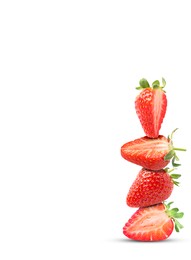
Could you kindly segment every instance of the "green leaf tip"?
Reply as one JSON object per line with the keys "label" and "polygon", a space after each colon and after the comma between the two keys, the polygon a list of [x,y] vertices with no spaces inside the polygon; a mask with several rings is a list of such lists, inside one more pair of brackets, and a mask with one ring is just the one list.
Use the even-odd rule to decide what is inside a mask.
{"label": "green leaf tip", "polygon": [[150,86],[148,82],[145,78],[142,78],[139,82],[139,83],[142,88],[150,88]]}
{"label": "green leaf tip", "polygon": [[157,80],[155,80],[152,84],[153,89],[159,88],[160,86],[160,82]]}
{"label": "green leaf tip", "polygon": [[143,87],[139,86],[135,88],[138,90],[141,90],[142,88]]}
{"label": "green leaf tip", "polygon": [[166,85],[166,82],[164,78],[162,76],[162,81],[163,89]]}
{"label": "green leaf tip", "polygon": [[175,154],[175,157],[173,157],[172,162],[172,166],[176,168],[177,167],[181,166],[181,164],[175,163],[175,160],[179,160],[177,156]]}
{"label": "green leaf tip", "polygon": [[166,209],[170,209],[170,206],[175,202],[168,202],[170,203],[166,204],[165,203]]}
{"label": "green leaf tip", "polygon": [[179,220],[174,220],[175,226],[176,233],[177,232],[181,231],[179,230],[182,229],[184,226],[179,222],[177,221]]}
{"label": "green leaf tip", "polygon": [[177,179],[181,177],[181,174],[172,174],[170,175],[173,179]]}

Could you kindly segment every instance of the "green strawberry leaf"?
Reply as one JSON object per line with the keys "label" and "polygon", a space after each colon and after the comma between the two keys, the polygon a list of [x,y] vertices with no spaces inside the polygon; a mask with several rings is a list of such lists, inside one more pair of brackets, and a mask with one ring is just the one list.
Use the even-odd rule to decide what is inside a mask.
{"label": "green strawberry leaf", "polygon": [[175,227],[175,229],[178,233],[182,227],[183,229],[183,225],[178,222],[177,218],[181,218],[185,215],[184,214],[183,212],[179,212],[179,209],[177,208],[170,209],[170,205],[174,202],[172,202],[168,203],[166,206],[165,204],[166,208],[166,212],[169,217],[174,221]]}
{"label": "green strawberry leaf", "polygon": [[[155,80],[152,84],[152,88],[155,89],[160,89],[164,92],[165,92],[164,87],[166,86],[166,82],[164,78],[162,78],[162,86],[160,86],[160,82],[159,80]],[[136,87],[137,90],[141,90],[147,88],[151,88],[151,87],[148,81],[144,78],[142,78],[139,82],[140,86]]]}
{"label": "green strawberry leaf", "polygon": [[160,82],[157,80],[155,80],[152,84],[153,89],[156,89],[160,87]]}
{"label": "green strawberry leaf", "polygon": [[178,160],[176,159],[180,160],[179,159],[176,154],[175,155],[172,160],[172,166],[174,167],[178,167],[182,165],[174,162],[176,161],[174,160]]}
{"label": "green strawberry leaf", "polygon": [[177,213],[179,212],[171,212],[173,213],[173,217],[176,218],[181,218],[185,215],[184,214],[183,212]]}
{"label": "green strawberry leaf", "polygon": [[165,155],[164,160],[169,160],[173,158],[175,153],[173,149],[171,150],[170,151],[170,152]]}
{"label": "green strawberry leaf", "polygon": [[142,78],[139,82],[141,88],[150,88],[150,86],[148,82],[145,78]]}
{"label": "green strawberry leaf", "polygon": [[176,232],[179,232],[181,228],[182,229],[184,227],[181,223],[180,225],[180,221],[179,223],[176,219],[174,222],[175,222],[175,228]]}
{"label": "green strawberry leaf", "polygon": [[170,210],[172,211],[170,212],[176,213],[180,210],[178,208],[174,208]]}
{"label": "green strawberry leaf", "polygon": [[181,174],[172,174],[170,175],[173,179],[177,179],[181,177]]}
{"label": "green strawberry leaf", "polygon": [[180,182],[178,182],[174,180],[173,181],[174,185],[179,186]]}
{"label": "green strawberry leaf", "polygon": [[171,204],[175,203],[173,202],[168,202],[170,203],[166,204],[166,208],[169,209],[170,209]]}
{"label": "green strawberry leaf", "polygon": [[139,86],[135,88],[138,90],[141,90],[142,88],[143,87]]}
{"label": "green strawberry leaf", "polygon": [[166,82],[164,78],[162,78],[162,83],[163,87],[162,87],[163,89],[166,85]]}

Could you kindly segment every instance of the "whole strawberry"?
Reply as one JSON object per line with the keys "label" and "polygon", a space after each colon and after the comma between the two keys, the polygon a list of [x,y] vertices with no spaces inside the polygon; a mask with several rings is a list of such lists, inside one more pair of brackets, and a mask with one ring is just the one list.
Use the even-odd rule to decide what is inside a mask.
{"label": "whole strawberry", "polygon": [[172,233],[174,229],[178,232],[183,227],[177,220],[177,218],[182,218],[185,213],[179,212],[179,208],[170,209],[171,202],[166,205],[162,203],[152,206],[148,207],[140,208],[136,211],[128,221],[123,228],[123,234],[129,238],[134,240],[143,241],[158,241],[167,239]]}
{"label": "whole strawberry", "polygon": [[167,103],[167,99],[163,89],[165,87],[166,83],[164,79],[162,77],[162,81],[163,85],[161,86],[160,87],[160,82],[157,80],[152,83],[152,87],[151,88],[147,80],[143,78],[139,81],[140,85],[137,89],[142,91],[141,92],[137,97],[135,101],[135,106],[136,112],[138,116],[144,131],[146,135],[147,136],[151,138],[157,138],[159,135],[159,131],[164,118],[166,113]]}
{"label": "whole strawberry", "polygon": [[144,168],[152,170],[159,170],[167,166],[170,161],[171,157],[172,159],[172,163],[175,168],[178,164],[174,162],[179,159],[178,158],[175,152],[177,150],[181,151],[185,151],[187,149],[179,148],[175,148],[173,145],[172,139],[173,133],[177,130],[176,128],[168,138],[164,137],[166,136],[159,135],[158,138],[153,139],[146,136],[124,144],[121,148],[121,154],[123,158],[130,162],[141,166]]}
{"label": "whole strawberry", "polygon": [[174,185],[178,185],[179,183],[175,180],[180,177],[180,174],[168,174],[173,170],[163,169],[156,171],[148,170],[143,168],[139,173],[136,178],[129,190],[126,200],[127,205],[130,207],[145,207],[160,203],[165,200],[168,199],[172,192]]}

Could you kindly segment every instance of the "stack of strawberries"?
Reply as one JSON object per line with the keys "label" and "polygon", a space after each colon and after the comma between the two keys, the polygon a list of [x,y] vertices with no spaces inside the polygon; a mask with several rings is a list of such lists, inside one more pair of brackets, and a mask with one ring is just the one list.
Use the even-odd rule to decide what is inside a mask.
{"label": "stack of strawberries", "polygon": [[[171,208],[172,201],[167,204],[163,202],[169,198],[173,190],[174,184],[177,185],[180,183],[176,180],[180,177],[180,174],[170,173],[180,165],[177,161],[179,160],[176,154],[176,150],[185,151],[185,149],[174,147],[172,140],[173,134],[177,129],[174,130],[170,136],[166,137],[158,134],[165,115],[167,106],[167,100],[164,88],[166,84],[165,80],[162,77],[162,87],[158,80],[154,81],[151,87],[146,79],[141,79],[139,83],[141,85],[137,89],[142,91],[137,97],[135,103],[136,112],[138,116],[146,136],[124,144],[121,148],[121,154],[123,158],[130,162],[143,167],[138,174],[127,195],[126,201],[128,206],[131,207],[139,208],[124,226],[123,231],[124,235],[133,240],[146,241],[158,241],[166,239],[170,236],[174,228],[178,232],[183,226],[178,222],[177,218],[183,218],[183,213],[177,208]],[[171,160],[173,169],[165,168]]]}

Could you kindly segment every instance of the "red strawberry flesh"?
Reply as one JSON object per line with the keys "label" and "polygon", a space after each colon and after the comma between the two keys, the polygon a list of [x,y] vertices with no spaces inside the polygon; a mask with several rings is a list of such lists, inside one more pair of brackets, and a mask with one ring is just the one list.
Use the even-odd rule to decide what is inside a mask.
{"label": "red strawberry flesh", "polygon": [[159,170],[165,167],[169,162],[169,160],[164,160],[165,155],[169,152],[171,148],[169,142],[167,138],[163,136],[160,136],[156,139],[149,138],[145,136],[145,137],[140,138],[133,141],[131,141],[125,144],[121,147],[121,154],[124,159],[128,160],[128,161],[141,166],[147,169],[155,170]]}
{"label": "red strawberry flesh", "polygon": [[165,95],[164,91],[159,88],[157,89],[147,88],[143,90],[142,90],[140,94],[137,97],[135,103],[136,112],[146,135],[147,136],[151,138],[156,138],[158,137],[160,128],[166,113],[167,101],[166,95]]}
{"label": "red strawberry flesh", "polygon": [[158,241],[167,239],[171,234],[173,230],[174,226],[174,224],[172,220],[167,214],[165,211],[165,206],[161,203],[154,206],[152,206],[144,208],[140,208],[136,211],[125,225],[123,228],[123,231],[124,235],[131,239],[135,240],[144,241]]}

